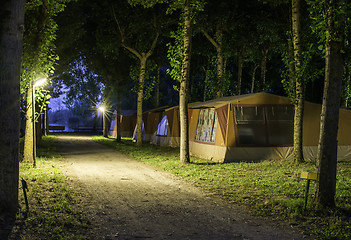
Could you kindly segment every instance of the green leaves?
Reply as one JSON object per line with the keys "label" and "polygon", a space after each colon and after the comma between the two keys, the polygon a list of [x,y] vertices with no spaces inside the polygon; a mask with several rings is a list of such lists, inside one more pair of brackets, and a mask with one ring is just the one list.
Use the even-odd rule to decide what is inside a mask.
{"label": "green leaves", "polygon": [[178,28],[176,32],[171,32],[171,38],[172,38],[174,42],[172,43],[168,43],[167,46],[168,47],[167,58],[169,59],[171,67],[170,69],[167,69],[167,73],[171,76],[173,80],[180,82],[181,78],[181,73],[182,63],[184,48],[183,42],[184,36],[184,30],[183,23],[180,21],[179,25],[178,23]]}

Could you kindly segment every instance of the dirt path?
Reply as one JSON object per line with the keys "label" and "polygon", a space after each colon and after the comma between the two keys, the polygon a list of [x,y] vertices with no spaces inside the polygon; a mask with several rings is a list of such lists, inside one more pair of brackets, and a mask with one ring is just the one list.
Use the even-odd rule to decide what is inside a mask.
{"label": "dirt path", "polygon": [[93,226],[90,233],[91,239],[199,239],[203,240],[216,239],[301,239],[306,238],[290,227],[277,226],[262,219],[252,217],[243,210],[228,204],[218,199],[209,196],[182,180],[170,174],[161,172],[122,154],[92,141],[90,137],[84,136],[58,136],[60,147],[65,159],[64,168],[67,174],[72,179],[73,185],[83,192],[81,206],[90,218]]}

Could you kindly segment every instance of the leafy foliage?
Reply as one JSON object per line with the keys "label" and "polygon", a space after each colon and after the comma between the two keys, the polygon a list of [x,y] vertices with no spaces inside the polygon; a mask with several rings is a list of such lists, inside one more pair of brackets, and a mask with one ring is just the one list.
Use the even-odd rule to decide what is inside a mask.
{"label": "leafy foliage", "polygon": [[68,72],[66,72],[59,76],[58,78],[64,85],[68,86],[64,103],[66,107],[76,113],[77,115],[84,116],[92,115],[93,108],[96,108],[102,101],[102,97],[101,93],[104,89],[104,86],[101,82],[101,78],[96,73],[89,69],[89,66],[85,58],[81,57],[81,58],[72,63],[71,67]]}
{"label": "leafy foliage", "polygon": [[56,33],[58,29],[58,26],[55,20],[56,15],[63,11],[66,5],[70,0],[49,1],[45,0],[34,0],[36,1],[31,1],[26,4],[25,25],[26,31],[24,35],[24,47],[22,61],[21,94],[25,94],[28,87],[30,87],[31,82],[36,80],[39,76],[48,76],[54,73],[55,67],[55,63],[59,58],[55,51],[56,47],[55,45]]}
{"label": "leafy foliage", "polygon": [[171,32],[171,38],[173,38],[174,42],[172,43],[174,44],[170,43],[167,44],[168,48],[168,52],[167,57],[170,63],[171,68],[167,69],[167,73],[176,81],[180,82],[181,78],[182,59],[183,57],[184,47],[183,43],[184,35],[184,26],[183,22],[178,23],[178,27],[177,31],[173,32]]}

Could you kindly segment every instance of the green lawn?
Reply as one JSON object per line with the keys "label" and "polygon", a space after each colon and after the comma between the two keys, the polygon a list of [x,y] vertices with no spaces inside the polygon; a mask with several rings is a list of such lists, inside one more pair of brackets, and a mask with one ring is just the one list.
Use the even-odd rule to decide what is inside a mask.
{"label": "green lawn", "polygon": [[121,143],[117,143],[114,139],[97,136],[92,139],[97,142],[110,146],[139,160],[152,165],[161,170],[171,172],[200,187],[209,193],[220,196],[230,202],[247,206],[256,214],[286,221],[292,225],[296,225],[308,233],[313,234],[319,239],[351,239],[351,193],[350,189],[351,183],[351,162],[342,162],[338,163],[336,202],[338,209],[330,213],[318,213],[311,210],[310,205],[314,190],[314,183],[311,184],[308,206],[305,212],[303,210],[306,181],[299,178],[300,173],[304,171],[315,171],[315,163],[310,162],[297,164],[289,160],[279,161],[264,161],[257,163],[249,163],[245,162],[220,164],[197,158],[192,158],[190,164],[182,164],[179,160],[179,150],[167,147],[161,147],[148,144],[138,147],[129,139],[123,139]]}
{"label": "green lawn", "polygon": [[23,189],[20,180],[19,193],[19,209],[16,222],[11,239],[21,239],[25,240],[34,239],[88,239],[85,233],[90,224],[88,220],[83,217],[82,210],[84,209],[79,209],[77,201],[77,193],[72,187],[58,164],[61,158],[56,149],[55,136],[44,137],[37,152],[37,167],[33,169],[32,164],[20,162],[20,167],[19,171],[20,179],[24,179],[28,186],[27,196],[29,204],[29,212],[27,212],[24,198]]}

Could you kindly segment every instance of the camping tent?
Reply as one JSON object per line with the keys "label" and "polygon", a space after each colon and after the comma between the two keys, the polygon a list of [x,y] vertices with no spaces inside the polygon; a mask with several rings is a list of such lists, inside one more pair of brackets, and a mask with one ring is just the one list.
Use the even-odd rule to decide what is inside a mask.
{"label": "camping tent", "polygon": [[[293,136],[294,108],[289,98],[266,93],[250,94],[220,98],[196,104],[189,106],[189,140],[190,154],[196,156],[221,162],[240,161],[252,161],[266,159],[282,159],[287,158],[292,155],[293,149]],[[303,123],[303,143],[304,155],[306,159],[315,159],[317,155],[319,132],[321,105],[306,102],[305,107]],[[349,134],[351,130],[351,111],[340,109],[340,114],[338,138],[338,159],[351,159],[351,138]]]}
{"label": "camping tent", "polygon": [[[136,115],[135,110],[124,110],[126,111],[122,111],[121,118],[121,127],[120,125],[121,131],[121,136],[124,137],[132,137],[135,124],[136,124]],[[112,118],[111,125],[110,136],[115,137],[117,137],[117,116],[116,111],[115,111]]]}
{"label": "camping tent", "polygon": [[[153,134],[157,131],[158,125],[158,124],[161,120],[163,118],[164,110],[169,107],[167,106],[157,108],[153,109],[143,112],[142,118],[143,122],[142,126],[143,136],[143,141],[145,141],[149,142]],[[137,128],[136,121],[134,125],[134,130],[133,139],[137,139]]]}
{"label": "camping tent", "polygon": [[160,112],[159,113],[158,121],[156,121],[154,126],[157,128],[153,129],[152,134],[150,139],[150,143],[163,146],[165,145],[173,147],[175,147],[179,146],[180,133],[179,130],[179,106],[174,106],[176,107],[167,108]]}

